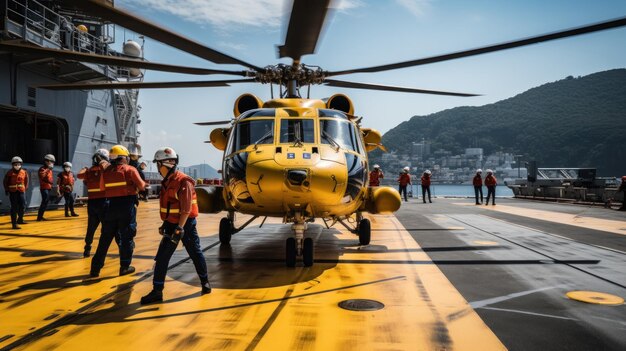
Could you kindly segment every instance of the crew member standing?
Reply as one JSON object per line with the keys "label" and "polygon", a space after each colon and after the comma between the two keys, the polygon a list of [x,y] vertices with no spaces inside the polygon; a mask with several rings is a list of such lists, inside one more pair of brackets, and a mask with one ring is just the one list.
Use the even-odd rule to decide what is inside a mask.
{"label": "crew member standing", "polygon": [[119,275],[121,276],[133,273],[136,269],[131,265],[134,246],[134,238],[135,232],[131,224],[135,222],[136,211],[137,191],[144,188],[145,184],[141,179],[136,169],[128,165],[129,155],[127,148],[121,145],[116,145],[111,148],[109,155],[111,164],[103,173],[105,192],[108,203],[103,215],[101,234],[96,251],[91,262],[90,276],[95,277],[99,276],[101,270],[104,265],[106,255],[113,238],[119,239],[120,266]]}
{"label": "crew member standing", "polygon": [[493,175],[493,171],[491,169],[487,169],[487,175],[484,180],[485,186],[487,186],[488,191],[485,205],[488,205],[490,196],[491,196],[492,200],[492,205],[496,205],[495,202],[495,195],[497,183],[497,178]]}
{"label": "crew member standing", "polygon": [[[483,203],[483,192],[482,187],[483,183],[482,176],[482,170],[477,168],[476,173],[476,174],[473,178],[473,184],[475,193],[475,197],[476,205],[479,205]],[[480,195],[480,203],[479,200],[479,193]]]}
{"label": "crew member standing", "polygon": [[12,167],[5,175],[3,182],[5,193],[10,199],[11,208],[10,210],[12,229],[20,229],[19,224],[27,224],[24,221],[24,213],[26,205],[25,197],[25,193],[28,188],[29,179],[28,172],[22,168],[23,160],[18,156],[16,156],[11,159]]}
{"label": "crew member standing", "polygon": [[94,235],[97,228],[102,221],[103,213],[105,207],[106,201],[105,187],[104,183],[103,172],[109,165],[109,152],[105,149],[98,149],[92,157],[92,165],[90,168],[84,167],[77,175],[78,179],[82,179],[87,188],[88,200],[88,223],[85,238],[85,243],[83,257],[89,257]]}
{"label": "crew member standing", "polygon": [[623,193],[622,206],[618,209],[621,211],[626,211],[626,176],[622,176],[621,181],[621,183],[618,189],[618,191],[622,191]]}
{"label": "crew member standing", "polygon": [[399,176],[398,180],[399,186],[399,192],[402,198],[402,194],[404,193],[404,198],[405,202],[408,202],[407,191],[407,187],[408,185],[412,185],[411,181],[411,177],[409,173],[409,167],[404,167],[403,171]]}
{"label": "crew member standing", "polygon": [[[141,179],[145,182],[146,180],[144,171],[146,168],[146,163],[142,161],[139,165],[138,171]],[[139,199],[144,201],[145,202],[149,201],[148,200],[148,191],[149,190],[145,189],[139,192]]]}
{"label": "crew member standing", "polygon": [[53,172],[52,170],[54,166],[55,158],[53,154],[48,154],[44,156],[44,164],[39,168],[38,173],[40,186],[41,200],[40,206],[38,212],[37,221],[45,221],[44,214],[48,204],[49,194],[51,190],[54,183]]}
{"label": "crew member standing", "polygon": [[75,217],[80,216],[74,212],[74,195],[73,190],[75,181],[73,173],[71,171],[72,164],[69,162],[65,162],[63,165],[63,172],[59,173],[57,177],[57,181],[59,192],[64,197],[65,203],[65,217]]}
{"label": "crew member standing", "polygon": [[384,178],[384,174],[381,169],[380,171],[380,167],[378,164],[374,164],[374,169],[370,172],[369,177],[369,186],[371,187],[376,186],[380,186],[380,180]]}
{"label": "crew member standing", "polygon": [[426,191],[428,194],[428,199],[429,203],[432,203],[431,198],[431,193],[430,189],[431,181],[431,174],[432,174],[430,170],[426,170],[423,174],[421,178],[421,182],[422,192],[423,203],[426,203]]}
{"label": "crew member standing", "polygon": [[208,278],[206,262],[200,246],[200,242],[196,228],[196,218],[198,214],[198,209],[194,184],[194,180],[177,169],[178,156],[172,148],[162,146],[155,154],[153,162],[157,163],[157,170],[163,178],[162,187],[160,194],[160,213],[163,224],[158,230],[163,236],[156,254],[153,281],[153,290],[141,299],[141,305],[163,301],[163,290],[169,261],[181,239],[188,254],[192,260],[201,283],[201,295],[211,293],[211,288]]}

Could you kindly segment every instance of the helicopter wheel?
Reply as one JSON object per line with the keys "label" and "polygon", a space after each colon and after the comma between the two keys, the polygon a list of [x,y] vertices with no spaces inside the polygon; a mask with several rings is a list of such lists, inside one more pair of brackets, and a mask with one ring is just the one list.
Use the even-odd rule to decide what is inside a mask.
{"label": "helicopter wheel", "polygon": [[358,229],[359,243],[361,245],[369,245],[371,237],[371,224],[369,220],[367,219],[362,219],[359,223]]}
{"label": "helicopter wheel", "polygon": [[233,231],[233,225],[232,221],[228,218],[225,217],[220,220],[219,229],[219,239],[221,244],[229,244],[231,240]]}
{"label": "helicopter wheel", "polygon": [[286,266],[289,267],[295,267],[296,261],[296,242],[295,238],[291,237],[286,240]]}
{"label": "helicopter wheel", "polygon": [[309,267],[313,265],[314,259],[314,247],[312,238],[305,238],[303,244],[303,262],[305,267]]}

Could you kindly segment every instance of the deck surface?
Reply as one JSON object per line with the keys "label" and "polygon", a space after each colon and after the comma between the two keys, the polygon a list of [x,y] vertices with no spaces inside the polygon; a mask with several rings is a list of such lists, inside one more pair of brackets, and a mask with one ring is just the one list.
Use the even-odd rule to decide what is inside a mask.
{"label": "deck surface", "polygon": [[[49,211],[49,222],[35,222],[32,214],[20,230],[11,230],[7,215],[0,218],[0,349],[37,350],[111,349],[260,350],[469,350],[531,349],[626,349],[626,305],[611,306],[585,303],[568,299],[564,294],[573,290],[597,291],[626,297],[626,226],[624,213],[594,208],[503,199],[497,206],[474,206],[466,199],[435,199],[433,204],[423,204],[411,198],[396,215],[369,216],[372,222],[372,241],[370,246],[358,247],[358,238],[339,225],[327,230],[321,221],[309,225],[307,235],[315,239],[316,263],[313,267],[284,267],[284,241],[290,234],[290,227],[270,219],[259,229],[260,220],[234,236],[230,246],[220,245],[217,236],[218,223],[223,214],[200,216],[198,226],[214,292],[200,297],[199,282],[191,262],[181,245],[171,261],[162,304],[140,306],[139,299],[151,289],[153,260],[160,237],[156,231],[160,223],[156,200],[140,206],[138,216],[139,227],[133,264],[138,269],[134,275],[119,277],[117,247],[113,245],[99,279],[88,278],[90,259],[82,258],[83,238],[86,226],[86,210],[79,209],[80,218],[64,218],[61,211]],[[371,299],[383,303],[385,308],[375,311],[350,311],[339,308],[337,303],[349,299]]]}

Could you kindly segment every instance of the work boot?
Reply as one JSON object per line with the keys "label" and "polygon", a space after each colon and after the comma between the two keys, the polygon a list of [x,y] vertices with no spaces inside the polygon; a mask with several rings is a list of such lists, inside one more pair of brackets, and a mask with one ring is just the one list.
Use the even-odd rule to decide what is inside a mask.
{"label": "work boot", "polygon": [[71,213],[71,216],[73,217],[77,217],[80,216],[76,213]]}
{"label": "work boot", "polygon": [[12,224],[12,229],[21,229],[21,227],[16,224]]}
{"label": "work boot", "polygon": [[27,224],[27,222],[25,222],[23,218],[22,219],[18,219],[17,224]]}
{"label": "work boot", "polygon": [[47,221],[47,219],[43,217],[41,217],[37,218],[37,220],[38,222],[43,221]]}
{"label": "work boot", "polygon": [[141,298],[140,303],[142,305],[144,305],[163,301],[163,296],[162,291],[157,290],[153,290],[146,295]]}
{"label": "work boot", "polygon": [[70,214],[67,212],[65,212],[65,217],[70,217]]}
{"label": "work boot", "polygon": [[119,273],[120,276],[122,276],[134,273],[135,272],[135,268],[132,266],[128,266],[126,267],[121,267]]}
{"label": "work boot", "polygon": [[209,282],[210,281],[205,281],[207,282],[203,282],[202,281],[201,288],[202,286],[201,295],[210,294],[212,289],[211,290],[211,286]]}
{"label": "work boot", "polygon": [[90,257],[90,254],[91,246],[85,246],[84,248],[83,257],[85,258]]}
{"label": "work boot", "polygon": [[91,278],[92,277],[99,277],[99,271],[97,271],[91,270],[89,274]]}

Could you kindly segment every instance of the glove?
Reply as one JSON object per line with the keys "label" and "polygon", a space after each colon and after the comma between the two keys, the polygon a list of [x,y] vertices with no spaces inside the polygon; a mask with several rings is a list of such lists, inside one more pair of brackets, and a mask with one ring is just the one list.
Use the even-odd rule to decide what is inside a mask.
{"label": "glove", "polygon": [[177,226],[174,231],[175,232],[171,234],[170,238],[171,242],[177,245],[180,240],[184,234],[184,230],[182,227],[178,226]]}

